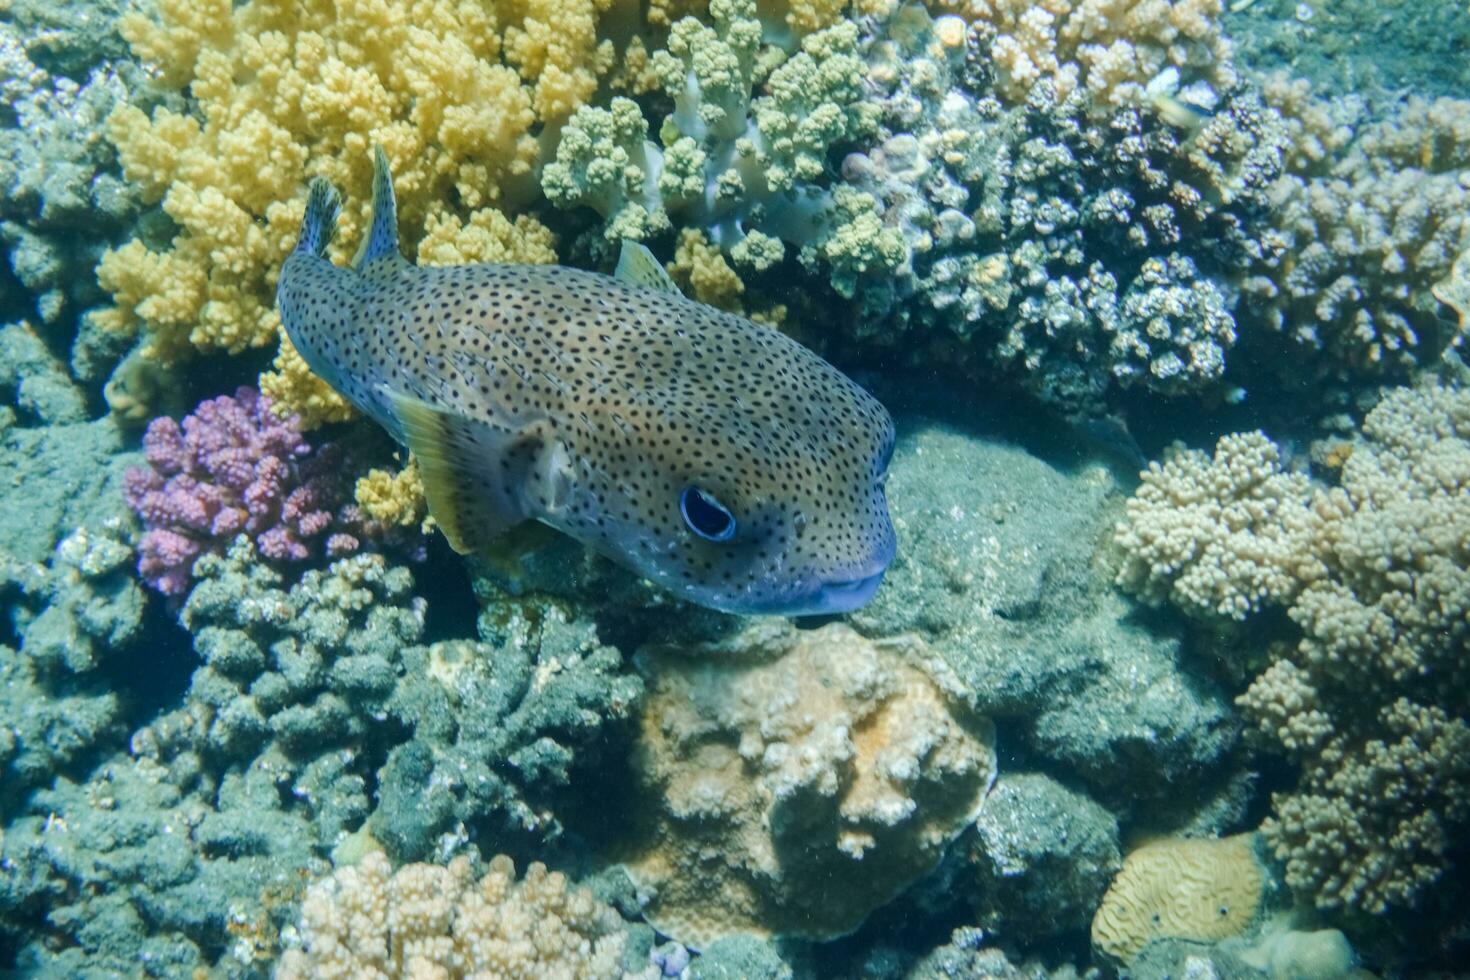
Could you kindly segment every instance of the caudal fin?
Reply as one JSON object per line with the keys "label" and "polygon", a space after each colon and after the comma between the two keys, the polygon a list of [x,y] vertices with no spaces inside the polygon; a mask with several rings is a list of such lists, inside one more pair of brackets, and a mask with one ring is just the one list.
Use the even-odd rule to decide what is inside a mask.
{"label": "caudal fin", "polygon": [[382,145],[374,145],[374,174],[371,224],[360,245],[351,265],[360,271],[366,271],[365,267],[386,261],[384,268],[393,269],[405,262],[399,250],[395,197],[390,166]]}
{"label": "caudal fin", "polygon": [[327,179],[317,176],[311,180],[307,207],[295,250],[317,256],[322,256],[334,235],[341,204],[339,194]]}

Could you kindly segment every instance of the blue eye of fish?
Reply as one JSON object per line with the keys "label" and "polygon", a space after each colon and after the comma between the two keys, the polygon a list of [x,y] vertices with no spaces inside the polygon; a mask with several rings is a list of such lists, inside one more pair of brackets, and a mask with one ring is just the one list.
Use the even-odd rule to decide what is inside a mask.
{"label": "blue eye of fish", "polygon": [[709,541],[720,542],[728,540],[734,535],[736,528],[736,519],[717,499],[695,486],[690,486],[683,491],[680,497],[680,509],[686,523],[695,534]]}

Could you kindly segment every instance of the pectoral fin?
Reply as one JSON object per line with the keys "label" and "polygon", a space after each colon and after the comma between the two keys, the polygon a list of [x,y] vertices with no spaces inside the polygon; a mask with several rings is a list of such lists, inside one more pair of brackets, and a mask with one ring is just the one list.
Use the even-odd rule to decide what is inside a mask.
{"label": "pectoral fin", "polygon": [[413,396],[392,393],[388,396],[405,442],[418,460],[428,508],[457,554],[486,554],[505,532],[526,520],[549,515],[564,504],[570,487],[567,455],[543,420],[520,428],[504,427],[454,414]]}

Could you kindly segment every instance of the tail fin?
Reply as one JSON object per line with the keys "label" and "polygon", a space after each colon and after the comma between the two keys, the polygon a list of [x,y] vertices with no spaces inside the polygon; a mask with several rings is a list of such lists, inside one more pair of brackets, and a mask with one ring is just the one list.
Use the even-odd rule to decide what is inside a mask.
{"label": "tail fin", "polygon": [[323,255],[335,232],[336,223],[341,207],[340,197],[329,181],[322,177],[316,177],[311,181],[306,211],[295,250],[317,256]]}
{"label": "tail fin", "polygon": [[387,259],[395,266],[405,262],[399,251],[395,196],[389,162],[381,145],[374,145],[374,174],[371,224],[351,265],[360,271],[367,265]]}

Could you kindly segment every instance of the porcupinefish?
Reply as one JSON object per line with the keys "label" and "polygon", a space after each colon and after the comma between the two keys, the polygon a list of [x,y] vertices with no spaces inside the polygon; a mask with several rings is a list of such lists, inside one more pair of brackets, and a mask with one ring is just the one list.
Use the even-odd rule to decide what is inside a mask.
{"label": "porcupinefish", "polygon": [[890,415],[875,398],[811,351],[775,330],[686,299],[644,247],[626,243],[614,277],[567,267],[491,263],[418,269],[400,254],[391,174],[381,149],[377,152],[371,225],[349,268],[325,258],[341,203],[334,188],[324,179],[313,180],[300,236],[280,275],[277,300],[285,331],[313,371],[410,449],[419,463],[430,511],[457,553],[489,552],[504,532],[527,520],[538,520],[586,544],[681,598],[725,612],[801,615],[849,612],[871,599],[896,550],[883,484],[896,437]]}

